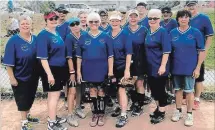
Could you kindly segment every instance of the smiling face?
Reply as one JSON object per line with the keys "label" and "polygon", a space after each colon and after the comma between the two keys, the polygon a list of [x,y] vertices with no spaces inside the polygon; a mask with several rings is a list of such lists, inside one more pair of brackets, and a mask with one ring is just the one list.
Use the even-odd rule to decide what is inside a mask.
{"label": "smiling face", "polygon": [[80,22],[76,21],[70,24],[70,28],[72,32],[76,33],[80,32]]}
{"label": "smiling face", "polygon": [[87,14],[85,13],[81,14],[80,13],[79,19],[80,17],[80,24],[82,25],[86,25],[87,23]]}
{"label": "smiling face", "polygon": [[129,25],[133,25],[131,26],[136,25],[137,25],[139,20],[139,18],[137,14],[133,13],[129,15]]}
{"label": "smiling face", "polygon": [[54,16],[48,19],[47,20],[47,27],[52,28],[54,28],[58,25],[57,21],[59,17],[58,16]]}
{"label": "smiling face", "polygon": [[151,27],[156,27],[160,25],[160,17],[159,19],[158,15],[151,15],[149,16],[148,17],[149,26]]}
{"label": "smiling face", "polygon": [[102,13],[100,14],[101,20],[102,23],[106,23],[108,18],[108,15],[104,13]]}
{"label": "smiling face", "polygon": [[188,26],[189,24],[190,19],[186,14],[185,16],[179,17],[178,20],[179,26]]}
{"label": "smiling face", "polygon": [[162,12],[163,19],[166,20],[170,19],[172,15],[172,13],[170,12],[164,11],[166,12]]}
{"label": "smiling face", "polygon": [[110,19],[110,23],[113,30],[115,29],[119,29],[121,24],[121,20],[116,19],[112,19],[111,21]]}
{"label": "smiling face", "polygon": [[96,29],[97,31],[100,25],[100,23],[98,19],[93,19],[89,21],[89,26],[90,30],[94,30],[95,31]]}
{"label": "smiling face", "polygon": [[24,19],[25,20],[20,21],[19,28],[20,32],[26,33],[30,33],[32,27],[32,23],[28,20]]}
{"label": "smiling face", "polygon": [[146,8],[143,6],[137,6],[136,8],[138,11],[140,15],[144,15],[146,12]]}
{"label": "smiling face", "polygon": [[60,20],[65,20],[66,19],[67,11],[63,10],[62,11],[58,11],[57,13],[59,17]]}

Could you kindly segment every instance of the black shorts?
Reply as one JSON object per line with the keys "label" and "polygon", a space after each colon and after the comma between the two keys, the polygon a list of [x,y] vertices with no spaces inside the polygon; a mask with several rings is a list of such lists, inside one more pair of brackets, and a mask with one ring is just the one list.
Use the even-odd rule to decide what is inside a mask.
{"label": "black shorts", "polygon": [[86,88],[87,87],[90,88],[102,89],[106,86],[100,82],[83,82],[81,83],[84,87],[85,85],[85,90]]}
{"label": "black shorts", "polygon": [[48,78],[46,73],[42,67],[41,74],[41,78],[43,87],[43,91],[46,92],[51,92],[58,91],[62,90],[64,85],[65,85],[65,81],[69,80],[68,79],[68,71],[66,67],[60,67],[54,66],[50,66],[51,71],[53,76],[55,80],[55,84],[52,86],[50,86],[48,82]]}
{"label": "black shorts", "polygon": [[199,76],[196,80],[196,82],[203,82],[204,81],[205,67],[204,63],[202,63],[200,70],[200,75]]}
{"label": "black shorts", "polygon": [[14,92],[15,101],[17,105],[18,109],[18,111],[27,111],[31,109],[29,108],[31,108],[34,101],[36,92],[37,90],[39,77],[31,77],[31,79],[27,81],[25,81],[17,80],[18,84],[18,86],[12,86],[13,94]]}

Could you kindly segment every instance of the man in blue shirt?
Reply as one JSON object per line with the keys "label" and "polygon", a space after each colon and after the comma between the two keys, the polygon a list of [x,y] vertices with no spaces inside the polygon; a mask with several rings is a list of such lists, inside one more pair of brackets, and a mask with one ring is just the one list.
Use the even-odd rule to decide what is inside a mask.
{"label": "man in blue shirt", "polygon": [[147,8],[146,10],[147,4],[143,3],[145,2],[140,2],[139,4],[138,2],[136,9],[138,10],[139,14],[140,20],[138,24],[139,24],[146,27],[148,30],[149,28],[148,20],[147,13]]}
{"label": "man in blue shirt", "polygon": [[103,31],[104,32],[109,32],[111,29],[111,27],[107,21],[108,17],[108,12],[105,10],[101,10],[98,12],[101,18],[101,25],[99,26],[99,30]]}
{"label": "man in blue shirt", "polygon": [[[213,28],[210,20],[208,16],[204,14],[198,12],[198,1],[186,1],[186,8],[191,12],[192,16],[191,20],[190,21],[190,25],[193,27],[197,28],[201,32],[204,37],[204,43],[205,45],[206,57],[212,41],[212,37],[214,34]],[[196,85],[195,89],[196,89],[195,93],[194,108],[195,109],[199,109],[200,97],[201,93],[203,89],[203,83],[202,83],[204,80],[204,63],[203,63],[200,70],[200,74],[199,78],[196,79]]]}

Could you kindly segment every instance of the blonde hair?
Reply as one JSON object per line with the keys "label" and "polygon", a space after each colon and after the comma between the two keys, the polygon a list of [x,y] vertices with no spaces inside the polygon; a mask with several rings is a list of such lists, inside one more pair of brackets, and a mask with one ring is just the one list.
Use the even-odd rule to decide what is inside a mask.
{"label": "blonde hair", "polygon": [[157,9],[151,9],[150,11],[149,9],[148,16],[148,17],[155,16],[159,18],[163,17],[162,16],[162,14],[161,10]]}
{"label": "blonde hair", "polygon": [[31,23],[29,24],[32,24],[32,19],[27,15],[21,15],[18,20],[19,23],[21,23],[21,21],[26,20]]}
{"label": "blonde hair", "polygon": [[77,16],[79,19],[81,14],[86,14],[87,16],[88,13],[84,11],[80,11]]}
{"label": "blonde hair", "polygon": [[87,24],[89,24],[89,21],[96,20],[100,21],[98,22],[101,23],[101,19],[99,14],[94,12],[93,12],[89,14],[87,18]]}

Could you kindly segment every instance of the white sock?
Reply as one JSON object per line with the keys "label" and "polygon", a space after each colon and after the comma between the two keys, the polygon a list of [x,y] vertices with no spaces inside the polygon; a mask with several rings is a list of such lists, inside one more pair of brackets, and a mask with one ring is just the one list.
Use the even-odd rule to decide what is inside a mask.
{"label": "white sock", "polygon": [[22,120],[21,123],[23,127],[27,122],[28,124],[28,120]]}
{"label": "white sock", "polygon": [[195,101],[196,101],[200,102],[200,98],[196,97],[195,96]]}
{"label": "white sock", "polygon": [[122,116],[126,117],[127,113],[126,115],[126,112],[122,112],[121,115]]}

